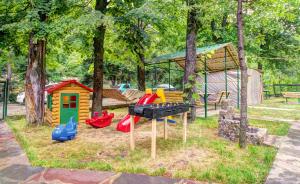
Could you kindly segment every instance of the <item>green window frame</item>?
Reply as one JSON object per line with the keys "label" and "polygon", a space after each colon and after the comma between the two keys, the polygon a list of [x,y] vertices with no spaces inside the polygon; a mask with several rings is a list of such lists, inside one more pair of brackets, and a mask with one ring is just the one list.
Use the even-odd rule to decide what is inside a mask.
{"label": "green window frame", "polygon": [[52,111],[52,102],[53,104],[52,99],[52,95],[47,95],[47,106],[50,111]]}

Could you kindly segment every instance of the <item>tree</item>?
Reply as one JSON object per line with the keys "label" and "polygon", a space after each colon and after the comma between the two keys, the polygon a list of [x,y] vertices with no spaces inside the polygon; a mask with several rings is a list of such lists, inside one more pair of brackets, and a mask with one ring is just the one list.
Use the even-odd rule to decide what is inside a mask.
{"label": "tree", "polygon": [[262,64],[264,73],[263,78],[265,84],[282,83],[298,83],[300,78],[299,73],[294,69],[299,67],[297,60],[300,56],[296,49],[299,48],[299,31],[300,33],[299,24],[299,10],[300,2],[296,0],[286,1],[282,0],[274,1],[262,0],[260,1],[250,1],[245,4],[244,12],[245,29],[245,37],[247,41],[245,44],[245,48],[247,52],[247,61],[249,67],[257,67],[258,62]]}
{"label": "tree", "polygon": [[[8,1],[3,3],[4,10],[0,12],[4,12],[6,19],[0,19],[1,23],[4,22],[1,27],[0,36],[5,36],[5,42],[1,43],[0,46],[7,46],[9,42],[12,43],[14,50],[17,55],[20,54],[27,55],[27,66],[25,78],[25,92],[26,118],[28,123],[37,124],[43,123],[44,117],[44,92],[46,77],[45,73],[46,57],[46,43],[49,39],[57,39],[57,36],[61,34],[68,25],[66,22],[70,22],[71,21],[63,16],[68,10],[81,5],[70,2],[65,2],[46,0],[35,0],[31,1]],[[57,26],[56,22],[60,22],[59,26]],[[9,41],[13,39],[13,43]]]}
{"label": "tree", "polygon": [[[12,81],[18,92],[23,88],[28,59],[29,34],[34,33],[33,43],[37,44],[38,40],[46,40],[46,74],[48,82],[57,82],[67,78],[76,78],[87,84],[92,84],[94,68],[94,59],[93,55],[95,31],[99,25],[105,25],[105,63],[110,63],[116,65],[121,65],[122,74],[107,65],[107,72],[103,74],[104,79],[115,81],[114,74],[118,73],[116,81],[120,81],[129,73],[128,77],[133,85],[138,81],[142,81],[140,85],[145,84],[144,80],[136,80],[137,63],[143,69],[138,53],[143,55],[146,61],[150,61],[155,57],[163,54],[175,52],[186,48],[187,24],[187,12],[192,9],[181,0],[166,1],[162,0],[119,0],[109,1],[105,15],[100,11],[95,9],[96,0],[91,1],[81,0],[74,1],[20,0],[16,1],[2,0],[0,4],[0,50],[0,68],[6,68],[10,50],[13,50],[14,57],[11,63],[13,76]],[[243,19],[245,23],[244,31],[245,43],[245,52],[247,52],[247,66],[256,68],[259,62],[263,65],[264,72],[263,79],[266,84],[281,82],[286,83],[297,83],[300,79],[300,75],[297,71],[300,66],[299,62],[295,62],[300,57],[299,52],[300,25],[299,18],[299,0],[262,0],[258,1],[249,1],[245,3]],[[197,4],[193,7],[198,9],[198,19],[197,46],[201,47],[218,43],[232,42],[238,44],[236,25],[235,21],[237,2],[228,0],[210,1],[194,0]],[[172,85],[181,84],[181,72],[171,71],[171,77]],[[161,75],[158,77],[162,83],[166,83],[168,78],[161,69]],[[42,21],[38,12],[45,13],[48,17],[46,21]],[[146,76],[152,68],[146,66],[145,70]],[[168,68],[166,64],[159,66]],[[150,81],[151,76],[144,79]],[[135,47],[138,52],[134,52]]]}
{"label": "tree", "polygon": [[136,65],[137,77],[137,85],[139,90],[144,91],[146,87],[145,68],[147,50],[151,47],[151,36],[163,32],[164,28],[161,20],[163,15],[155,8],[157,4],[156,0],[147,0],[135,1],[127,0],[129,1],[120,2],[119,6],[116,6],[116,23],[119,28],[117,33],[119,34],[118,39],[119,39],[125,42],[127,46],[137,59]]}
{"label": "tree", "polygon": [[[29,48],[28,63],[25,80],[25,93],[26,115],[26,119],[28,123],[37,124],[42,124],[44,121],[44,103],[45,77],[45,67],[46,45],[46,36],[40,37],[37,36],[37,30],[32,30],[29,34]],[[47,20],[49,11],[51,7],[51,1],[37,1],[35,2],[31,2],[30,5],[32,8],[32,13],[37,15],[32,17],[31,21],[35,21],[39,22],[41,26],[45,24]]]}
{"label": "tree", "polygon": [[192,105],[191,112],[191,121],[194,121],[196,116],[195,98],[193,98],[193,93],[194,95],[197,91],[195,83],[195,77],[196,79],[195,70],[197,56],[196,49],[197,46],[196,43],[198,29],[199,27],[197,18],[198,14],[197,3],[196,5],[196,0],[188,0],[187,3],[189,7],[189,9],[187,19],[186,41],[186,56],[184,74],[185,96],[186,97],[185,101],[187,101]]}
{"label": "tree", "polygon": [[[94,90],[93,94],[92,109],[92,113],[97,112],[101,112],[102,110],[102,106],[103,86],[103,74],[104,70],[103,66],[104,60],[104,43],[106,27],[103,23],[96,28],[95,35],[93,39],[94,56],[94,67],[93,86],[93,90]],[[96,0],[96,3],[95,10],[99,11],[104,14],[105,14],[107,10],[108,2],[107,0]]]}
{"label": "tree", "polygon": [[247,111],[247,86],[248,80],[247,67],[245,59],[244,49],[244,45],[243,24],[243,0],[238,0],[237,18],[238,40],[238,55],[240,63],[241,77],[241,96],[240,117],[240,127],[239,144],[241,148],[245,148],[246,146],[246,131],[248,126]]}
{"label": "tree", "polygon": [[[46,44],[46,40],[37,40],[37,43],[35,43],[34,38],[34,32],[30,33],[29,48],[28,66],[27,68],[25,82],[25,93],[26,115],[26,119],[28,123],[42,124],[44,120],[44,101],[45,79],[45,64]],[[40,21],[46,21],[46,17],[43,13]]]}

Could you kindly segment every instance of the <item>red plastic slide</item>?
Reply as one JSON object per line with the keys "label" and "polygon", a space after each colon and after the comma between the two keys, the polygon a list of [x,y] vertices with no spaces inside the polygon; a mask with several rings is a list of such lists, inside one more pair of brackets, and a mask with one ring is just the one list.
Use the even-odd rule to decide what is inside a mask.
{"label": "red plastic slide", "polygon": [[[117,124],[117,128],[115,128],[119,131],[125,132],[129,132],[130,130],[130,115],[128,114]],[[140,98],[136,105],[144,105],[153,103],[158,96],[155,94],[147,94]],[[134,121],[135,125],[139,120],[141,118],[138,116],[134,116]]]}

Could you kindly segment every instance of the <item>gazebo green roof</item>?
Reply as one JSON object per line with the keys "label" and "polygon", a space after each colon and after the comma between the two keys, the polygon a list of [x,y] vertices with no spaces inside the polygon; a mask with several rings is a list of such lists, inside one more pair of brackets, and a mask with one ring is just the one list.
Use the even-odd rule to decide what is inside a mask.
{"label": "gazebo green roof", "polygon": [[[226,51],[226,68],[229,69],[239,68],[239,63],[236,50],[235,51],[234,47],[232,43],[225,43],[223,44],[219,44],[198,48],[196,49],[197,57],[196,70],[199,71],[204,70],[204,60],[202,56],[204,56],[211,53],[211,57],[207,58],[207,68],[209,72],[213,72],[224,71],[225,69],[225,49]],[[177,63],[183,68],[185,67],[185,60],[186,52],[185,50],[177,52],[163,55],[162,55],[153,59],[153,63],[152,64],[168,61],[176,62]]]}

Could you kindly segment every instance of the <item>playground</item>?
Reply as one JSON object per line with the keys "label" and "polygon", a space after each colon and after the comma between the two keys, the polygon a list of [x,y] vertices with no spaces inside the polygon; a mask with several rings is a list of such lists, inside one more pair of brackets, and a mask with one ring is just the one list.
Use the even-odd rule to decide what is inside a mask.
{"label": "playground", "polygon": [[[135,135],[136,151],[130,151],[129,146],[129,134],[124,133],[116,130],[117,123],[128,113],[128,108],[118,108],[118,109],[108,111],[115,115],[111,125],[101,129],[96,129],[83,123],[79,124],[77,137],[74,140],[61,143],[52,141],[49,137],[53,129],[48,126],[31,127],[27,125],[23,116],[16,116],[7,118],[7,123],[15,133],[17,138],[25,150],[32,165],[35,166],[100,170],[130,173],[142,173],[154,176],[165,176],[175,178],[186,178],[201,181],[212,181],[224,183],[259,183],[263,182],[271,167],[276,154],[276,148],[266,146],[250,145],[244,151],[238,148],[236,143],[227,141],[217,135],[218,131],[217,117],[213,116],[208,118],[197,118],[196,122],[188,126],[187,143],[183,145],[182,138],[182,123],[173,124],[169,122],[168,131],[168,139],[164,140],[164,122],[157,122],[157,156],[155,160],[151,159],[150,155],[151,147],[151,122],[146,119],[141,120],[135,127]],[[276,120],[276,118],[265,115],[264,118],[274,118],[271,120],[259,120],[251,119],[251,112],[250,117],[249,124],[268,129],[269,134],[279,138],[287,135],[290,125],[289,123]],[[283,98],[270,98],[258,107],[270,108],[276,105],[279,110],[286,106]],[[300,108],[296,104],[294,108],[288,108],[295,114],[289,118],[297,118],[296,111]],[[181,123],[180,116],[175,116],[174,119]],[[269,111],[277,112],[275,108]]]}
{"label": "playground", "polygon": [[[249,125],[247,141],[249,144],[246,149],[240,149],[236,144],[238,137],[234,123],[240,104],[240,79],[236,52],[231,44],[227,43],[198,49],[198,56],[208,53],[212,53],[210,60],[198,64],[196,68],[200,71],[204,70],[204,77],[196,79],[203,85],[197,92],[200,97],[193,106],[196,107],[196,120],[192,123],[186,124],[189,114],[190,104],[184,103],[182,90],[171,90],[169,85],[172,81],[170,77],[171,61],[183,68],[182,53],[160,56],[150,65],[162,65],[166,59],[169,66],[169,83],[167,88],[147,88],[145,92],[128,88],[124,89],[108,88],[103,90],[103,102],[104,111],[91,114],[91,96],[93,89],[75,80],[64,80],[47,88],[47,102],[45,106],[45,124],[37,126],[27,124],[25,118],[25,109],[23,105],[10,104],[2,105],[8,114],[6,121],[13,131],[32,165],[50,168],[85,169],[115,172],[141,174],[199,181],[213,181],[219,183],[261,183],[265,181],[271,168],[278,149],[289,131],[292,122],[300,119],[299,114],[300,109],[297,97],[295,92],[287,94],[283,92],[280,97],[274,93],[273,97],[263,95],[263,88],[261,80],[262,73],[256,70],[249,69],[248,89],[250,92],[248,98],[249,105],[248,110]],[[223,55],[225,60],[215,60]]]}
{"label": "playground", "polygon": [[237,184],[300,184],[300,64],[299,60],[300,22],[300,0],[278,1],[255,1],[145,0],[84,0],[80,1],[26,0],[20,1],[0,1],[0,183],[91,184]]}

